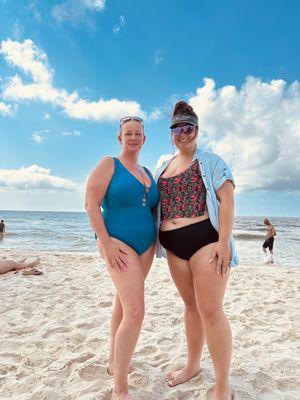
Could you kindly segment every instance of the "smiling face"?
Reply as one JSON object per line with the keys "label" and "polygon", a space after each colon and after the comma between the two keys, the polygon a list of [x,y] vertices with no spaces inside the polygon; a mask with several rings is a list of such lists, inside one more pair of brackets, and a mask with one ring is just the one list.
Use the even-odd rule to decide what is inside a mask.
{"label": "smiling face", "polygon": [[[193,129],[191,133],[187,134],[185,129],[182,129],[180,133],[176,134],[172,133],[172,137],[174,145],[179,149],[177,150],[188,150],[193,148],[196,144],[196,139],[198,135],[198,127],[190,125]],[[176,124],[176,128],[179,127],[183,127],[187,126],[187,122],[184,122]]]}
{"label": "smiling face", "polygon": [[134,120],[130,120],[122,124],[120,134],[118,135],[118,139],[122,146],[123,151],[130,152],[139,152],[145,141],[145,137],[144,130],[142,124]]}

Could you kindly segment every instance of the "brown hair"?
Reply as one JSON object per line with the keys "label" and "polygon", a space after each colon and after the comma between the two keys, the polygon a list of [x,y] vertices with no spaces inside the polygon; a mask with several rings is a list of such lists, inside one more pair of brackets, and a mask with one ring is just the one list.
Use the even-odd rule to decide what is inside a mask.
{"label": "brown hair", "polygon": [[186,102],[182,100],[176,103],[174,107],[172,116],[174,117],[175,116],[179,114],[182,115],[191,115],[197,118],[197,115],[191,106]]}

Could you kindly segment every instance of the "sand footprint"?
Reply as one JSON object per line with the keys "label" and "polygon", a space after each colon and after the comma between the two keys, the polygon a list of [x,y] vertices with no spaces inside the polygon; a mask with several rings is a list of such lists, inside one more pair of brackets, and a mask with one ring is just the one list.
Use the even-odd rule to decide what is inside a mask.
{"label": "sand footprint", "polygon": [[59,326],[57,327],[48,329],[45,333],[42,334],[42,338],[47,338],[52,335],[58,333],[65,333],[70,331],[70,328],[65,327],[61,326]]}
{"label": "sand footprint", "polygon": [[78,329],[84,328],[88,329],[95,328],[96,326],[96,324],[94,323],[80,323],[76,325],[76,328],[80,328]]}
{"label": "sand footprint", "polygon": [[173,342],[171,339],[167,338],[161,338],[157,340],[157,344],[159,345],[166,344],[172,344]]}
{"label": "sand footprint", "polygon": [[101,303],[100,301],[100,306],[103,307],[111,307],[112,305],[112,301],[102,301]]}
{"label": "sand footprint", "polygon": [[87,354],[82,354],[75,357],[71,358],[66,362],[63,360],[61,361],[57,360],[52,363],[49,369],[49,370],[54,371],[66,369],[70,371],[73,364],[81,364],[95,357],[95,354],[91,353],[85,353]]}
{"label": "sand footprint", "polygon": [[105,391],[104,396],[102,399],[103,400],[110,400],[111,398],[112,393],[112,389],[109,389]]}
{"label": "sand footprint", "polygon": [[98,365],[92,364],[81,368],[78,372],[79,375],[82,380],[86,381],[90,381],[99,380],[101,373],[104,374],[105,368]]}
{"label": "sand footprint", "polygon": [[147,345],[137,351],[136,354],[149,355],[149,354],[151,355],[156,352],[157,352],[157,348],[155,346]]}
{"label": "sand footprint", "polygon": [[19,359],[18,355],[17,355],[13,353],[2,353],[1,356],[2,360],[2,364],[15,364],[17,363]]}
{"label": "sand footprint", "polygon": [[32,334],[35,330],[32,328],[25,328],[25,327],[20,330],[9,330],[9,334],[12,335],[21,336],[28,335]]}

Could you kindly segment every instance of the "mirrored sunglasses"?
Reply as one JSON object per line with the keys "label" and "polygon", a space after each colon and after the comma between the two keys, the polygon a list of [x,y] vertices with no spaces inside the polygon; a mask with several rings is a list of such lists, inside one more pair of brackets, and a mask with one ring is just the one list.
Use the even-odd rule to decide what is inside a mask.
{"label": "mirrored sunglasses", "polygon": [[175,127],[171,129],[172,134],[176,135],[174,136],[178,136],[182,133],[183,133],[187,135],[191,135],[194,131],[195,126],[191,125],[184,125],[186,126],[181,126]]}
{"label": "mirrored sunglasses", "polygon": [[133,116],[127,116],[120,119],[120,127],[126,122],[130,121],[131,120],[137,121],[138,122],[142,125],[144,125],[143,119],[139,117]]}

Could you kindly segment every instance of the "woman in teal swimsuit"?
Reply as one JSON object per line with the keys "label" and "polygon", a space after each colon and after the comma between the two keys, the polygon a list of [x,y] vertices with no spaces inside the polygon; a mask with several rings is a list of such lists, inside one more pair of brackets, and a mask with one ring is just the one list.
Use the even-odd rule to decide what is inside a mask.
{"label": "woman in teal swimsuit", "polygon": [[128,389],[128,376],[130,362],[140,331],[144,315],[144,281],[148,273],[153,260],[156,235],[156,230],[153,212],[157,205],[159,197],[156,185],[150,172],[139,164],[138,159],[140,151],[145,141],[143,120],[134,116],[122,118],[120,122],[120,131],[118,139],[122,147],[121,152],[118,158],[104,157],[92,172],[88,180],[86,190],[86,209],[88,213],[91,225],[98,239],[97,242],[100,254],[106,262],[107,267],[116,289],[115,301],[111,324],[111,341],[110,356],[107,370],[109,374],[114,375],[114,388],[112,396],[112,400],[127,400],[131,399]]}

